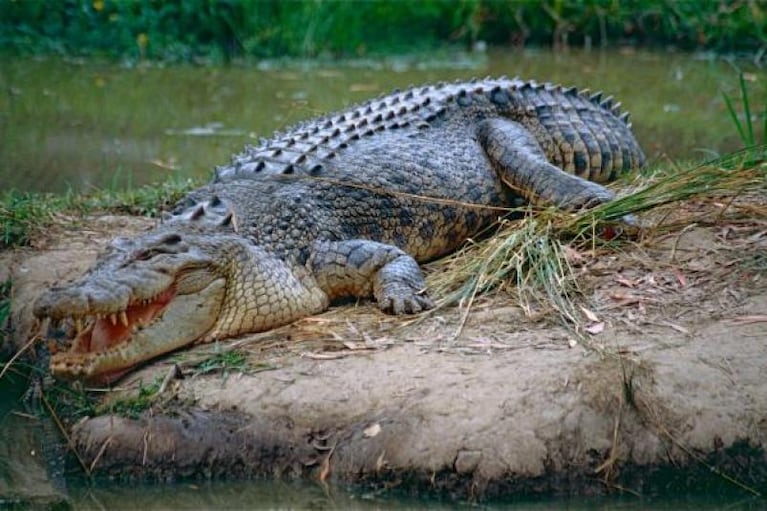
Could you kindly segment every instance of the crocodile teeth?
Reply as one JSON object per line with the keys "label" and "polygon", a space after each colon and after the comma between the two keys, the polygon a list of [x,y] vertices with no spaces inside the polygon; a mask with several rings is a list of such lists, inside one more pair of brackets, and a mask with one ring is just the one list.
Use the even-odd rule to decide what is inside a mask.
{"label": "crocodile teeth", "polygon": [[83,322],[82,318],[75,318],[74,323],[75,321],[75,328],[78,335],[83,329]]}
{"label": "crocodile teeth", "polygon": [[114,313],[113,313],[109,315],[109,317],[110,321],[113,326],[116,326],[117,322],[117,315]]}
{"label": "crocodile teeth", "polygon": [[119,313],[119,316],[121,324],[125,327],[127,327],[129,324],[127,315],[125,311],[123,311]]}

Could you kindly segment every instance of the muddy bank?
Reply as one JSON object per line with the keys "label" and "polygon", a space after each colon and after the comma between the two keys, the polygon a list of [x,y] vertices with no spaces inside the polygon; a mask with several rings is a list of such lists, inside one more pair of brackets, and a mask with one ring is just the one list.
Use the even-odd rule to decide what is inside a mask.
{"label": "muddy bank", "polygon": [[[479,300],[459,336],[460,309],[446,309],[415,323],[386,317],[367,304],[348,305],[274,331],[212,346],[200,346],[157,361],[124,379],[104,401],[126,400],[153,382],[164,382],[151,404],[134,419],[108,414],[68,424],[80,458],[97,474],[157,478],[238,476],[296,477],[391,486],[463,497],[499,496],[520,492],[597,493],[618,489],[646,493],[670,486],[691,489],[713,486],[767,488],[767,392],[763,383],[767,364],[767,260],[763,220],[733,219],[730,223],[696,226],[613,255],[585,256],[578,269],[595,321],[586,338],[577,338],[543,310],[535,320],[527,319],[504,293]],[[75,275],[91,262],[97,248],[112,236],[145,228],[147,221],[120,217],[104,217],[87,221],[88,230],[59,227],[35,248],[2,256],[14,282],[15,341],[21,346],[36,330],[28,305],[46,284]],[[221,354],[237,353],[236,365]]]}

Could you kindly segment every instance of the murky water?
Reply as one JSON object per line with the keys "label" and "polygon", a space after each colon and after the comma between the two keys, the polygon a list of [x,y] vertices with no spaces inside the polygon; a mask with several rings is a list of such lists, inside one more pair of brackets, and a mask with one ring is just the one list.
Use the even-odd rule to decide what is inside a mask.
{"label": "murky water", "polygon": [[478,505],[467,502],[442,502],[432,499],[419,499],[397,496],[395,492],[381,494],[345,491],[313,484],[251,482],[253,483],[226,483],[199,485],[154,486],[145,488],[140,492],[126,486],[109,486],[97,488],[74,488],[72,494],[74,507],[79,511],[101,510],[126,511],[138,509],[149,511],[176,509],[188,509],[218,511],[224,509],[295,509],[328,510],[354,510],[358,511],[423,509],[428,511],[469,510],[474,509],[520,511],[544,511],[554,509],[564,509],[571,511],[707,511],[723,510],[742,511],[763,509],[764,501],[753,499],[725,499],[699,495],[686,498],[639,499],[634,497],[559,499],[518,499],[505,502],[491,502]]}
{"label": "murky water", "polygon": [[[618,97],[633,115],[636,132],[651,160],[700,159],[741,146],[725,107],[721,90],[737,96],[737,74],[732,64],[719,60],[705,60],[681,53],[595,52],[497,51],[485,57],[462,58],[439,65],[413,59],[361,65],[307,65],[213,68],[174,67],[129,68],[98,63],[0,58],[0,182],[2,189],[62,192],[69,189],[120,188],[160,181],[171,175],[203,177],[243,145],[284,126],[410,84],[489,75],[513,75],[604,90]],[[18,386],[11,392],[0,384],[0,447],[0,502],[9,488],[56,496],[66,492],[75,509],[226,509],[239,508],[352,509],[468,508],[467,503],[447,503],[344,490],[310,483],[236,482],[203,484],[141,485],[90,484],[77,475],[68,477],[62,490],[60,480],[52,482],[40,458],[41,430],[34,417],[14,408],[21,391]],[[618,498],[511,502],[488,507],[519,510],[561,508],[575,510],[760,509],[764,500],[699,495],[688,498],[666,496],[650,501],[629,497]],[[752,70],[747,76],[756,108],[765,99],[766,75]]]}
{"label": "murky water", "polygon": [[[244,145],[289,124],[412,84],[489,75],[511,75],[604,90],[616,96],[632,114],[636,132],[651,159],[697,159],[737,148],[740,142],[722,100],[722,89],[737,97],[737,74],[733,65],[721,60],[707,60],[683,53],[655,53],[628,51],[554,53],[531,51],[496,51],[481,57],[446,58],[442,63],[415,59],[359,65],[308,65],[212,68],[178,67],[133,68],[89,62],[65,62],[54,59],[38,60],[0,59],[0,179],[5,189],[60,192],[69,189],[120,188],[163,180],[170,175],[207,176],[214,165],[223,163]],[[748,73],[753,102],[765,98],[765,74],[757,71]]]}

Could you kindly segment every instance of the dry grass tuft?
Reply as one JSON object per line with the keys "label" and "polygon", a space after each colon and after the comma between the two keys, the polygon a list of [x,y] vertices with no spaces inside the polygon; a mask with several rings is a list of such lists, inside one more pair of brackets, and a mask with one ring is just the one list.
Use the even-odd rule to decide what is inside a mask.
{"label": "dry grass tuft", "polygon": [[[673,169],[638,175],[629,186],[629,192],[616,200],[577,214],[571,214],[551,208],[526,215],[518,220],[501,220],[495,234],[478,242],[472,242],[460,251],[431,265],[430,288],[439,301],[437,309],[456,304],[462,308],[462,325],[478,296],[503,290],[510,291],[528,316],[543,308],[552,308],[561,321],[582,338],[585,325],[589,320],[588,309],[578,305],[581,300],[578,284],[570,261],[583,249],[620,249],[621,240],[600,239],[599,235],[624,230],[629,237],[647,239],[695,222],[714,223],[731,207],[737,197],[752,194],[762,194],[767,188],[767,147],[759,147],[686,169]],[[716,218],[711,218],[711,208],[704,208],[704,218],[699,218],[700,210],[679,208],[679,203],[693,199],[725,201]],[[767,206],[749,202],[745,207],[747,215],[767,216]],[[640,212],[642,228],[632,225]],[[621,223],[621,219],[629,219],[629,224]]]}

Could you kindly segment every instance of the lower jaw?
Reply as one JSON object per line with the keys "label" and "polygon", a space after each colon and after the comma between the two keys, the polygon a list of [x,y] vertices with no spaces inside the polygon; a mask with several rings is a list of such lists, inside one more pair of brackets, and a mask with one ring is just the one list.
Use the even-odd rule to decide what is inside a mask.
{"label": "lower jaw", "polygon": [[71,381],[79,381],[91,384],[104,385],[113,383],[134,369],[134,367],[120,367],[113,369],[102,369],[95,373],[92,366],[93,362],[88,360],[89,352],[67,351],[55,355],[51,358],[49,368],[50,373],[57,379]]}
{"label": "lower jaw", "polygon": [[103,373],[95,377],[92,381],[93,383],[108,384],[114,383],[132,370],[132,368],[126,368],[128,369],[123,369],[105,373]]}

